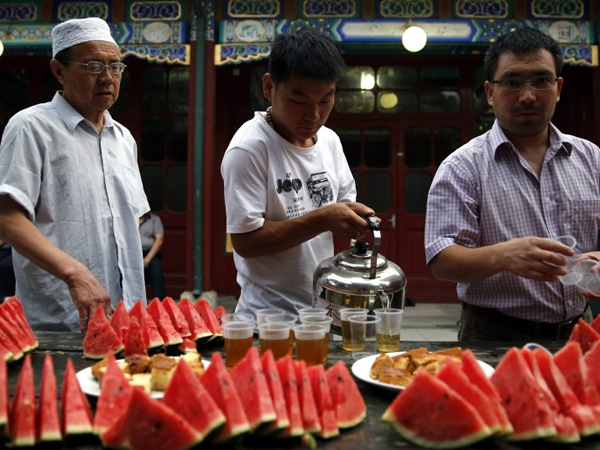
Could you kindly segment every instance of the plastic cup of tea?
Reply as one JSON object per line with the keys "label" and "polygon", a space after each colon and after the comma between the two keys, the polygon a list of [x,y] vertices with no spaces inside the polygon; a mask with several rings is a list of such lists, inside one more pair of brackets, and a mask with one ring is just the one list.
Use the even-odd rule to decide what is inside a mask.
{"label": "plastic cup of tea", "polygon": [[263,309],[258,310],[254,313],[256,314],[256,320],[257,326],[259,326],[263,323],[265,322],[265,318],[269,315],[286,313],[283,309],[279,308],[265,308]]}
{"label": "plastic cup of tea", "polygon": [[254,318],[252,314],[244,313],[228,313],[230,314],[226,314],[221,317],[221,323],[230,322],[248,322],[252,323],[254,322]]}
{"label": "plastic cup of tea", "polygon": [[326,316],[328,312],[328,310],[324,308],[307,307],[299,310],[298,311],[300,322],[302,322],[303,317],[307,315],[321,315]]}
{"label": "plastic cup of tea", "polygon": [[302,323],[295,326],[294,329],[296,348],[296,359],[305,362],[307,366],[317,365],[322,363],[322,343],[327,333],[328,325],[313,323]]}
{"label": "plastic cup of tea", "polygon": [[225,350],[226,366],[229,369],[233,368],[246,354],[247,352],[252,346],[253,341],[254,325],[252,321],[227,321],[222,323]]}
{"label": "plastic cup of tea", "polygon": [[343,349],[347,351],[352,351],[351,338],[351,334],[349,318],[354,315],[359,315],[364,316],[368,314],[368,309],[364,308],[344,308],[339,310],[341,322],[342,336]]}
{"label": "plastic cup of tea", "polygon": [[377,348],[379,352],[394,352],[399,351],[400,345],[401,329],[403,320],[404,312],[402,309],[392,308],[380,308],[374,310],[375,316],[380,318],[381,320],[377,325]]}
{"label": "plastic cup of tea", "polygon": [[351,333],[351,343],[353,359],[358,360],[378,353],[377,346],[377,325],[381,322],[381,318],[375,316],[365,315],[354,315],[349,317]]}
{"label": "plastic cup of tea", "polygon": [[258,326],[259,349],[262,356],[267,350],[271,350],[275,359],[278,359],[292,353],[294,341],[291,332],[292,328],[290,324],[274,322],[264,322]]}
{"label": "plastic cup of tea", "polygon": [[308,324],[312,323],[324,325],[326,328],[326,334],[322,342],[322,363],[326,362],[328,358],[328,352],[330,337],[330,330],[333,319],[332,317],[321,315],[305,315],[302,322],[304,324]]}
{"label": "plastic cup of tea", "polygon": [[[265,316],[265,323],[282,323],[290,325],[290,339],[293,343],[294,337],[294,332],[293,327],[297,324],[298,320],[298,316],[290,313],[281,313],[277,314],[269,314]],[[289,348],[289,355],[292,356],[293,352],[293,344]]]}

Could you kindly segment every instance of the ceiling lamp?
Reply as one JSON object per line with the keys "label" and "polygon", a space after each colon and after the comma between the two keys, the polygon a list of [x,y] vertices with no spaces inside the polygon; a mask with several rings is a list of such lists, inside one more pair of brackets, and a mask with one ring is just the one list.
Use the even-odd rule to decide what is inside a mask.
{"label": "ceiling lamp", "polygon": [[427,42],[427,35],[425,31],[421,28],[417,26],[411,25],[409,20],[407,28],[402,35],[402,43],[406,50],[413,52],[417,52],[423,49]]}
{"label": "ceiling lamp", "polygon": [[0,57],[3,54],[4,48],[2,41],[0,39]]}

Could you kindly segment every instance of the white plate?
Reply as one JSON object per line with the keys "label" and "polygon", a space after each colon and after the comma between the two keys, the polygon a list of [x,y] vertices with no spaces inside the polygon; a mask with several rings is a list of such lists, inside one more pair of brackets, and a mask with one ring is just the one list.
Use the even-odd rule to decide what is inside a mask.
{"label": "white plate", "polygon": [[[352,373],[361,380],[368,383],[382,388],[394,391],[399,391],[404,389],[405,387],[383,383],[375,379],[371,378],[370,374],[371,368],[375,360],[381,355],[376,354],[361,359],[355,362],[352,366]],[[478,363],[488,378],[494,373],[494,368],[487,363],[477,360]],[[397,352],[388,354],[392,357],[406,352]]]}
{"label": "white plate", "polygon": [[[98,397],[100,394],[100,388],[99,384],[92,374],[91,367],[78,371],[76,375],[81,388],[84,393],[88,395]],[[162,399],[164,392],[162,391],[151,391],[151,397],[157,399]],[[202,359],[203,364],[205,369],[207,369],[211,361]],[[121,359],[116,362],[121,362],[124,360]]]}

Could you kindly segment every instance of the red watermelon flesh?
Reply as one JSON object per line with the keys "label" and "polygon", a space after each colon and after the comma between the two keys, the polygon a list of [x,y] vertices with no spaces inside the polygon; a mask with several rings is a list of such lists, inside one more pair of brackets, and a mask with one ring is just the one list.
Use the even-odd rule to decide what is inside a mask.
{"label": "red watermelon flesh", "polygon": [[171,320],[166,310],[158,298],[154,298],[147,307],[147,311],[153,319],[157,327],[160,334],[164,341],[166,346],[180,345],[183,341],[181,336],[175,329]]}
{"label": "red watermelon flesh", "polygon": [[30,356],[28,353],[25,357],[17,383],[15,394],[14,393],[9,423],[11,442],[12,446],[33,446],[36,441],[36,399],[33,370]]}
{"label": "red watermelon flesh", "polygon": [[597,391],[600,393],[600,344],[595,344],[583,357],[584,363],[588,370],[588,374],[590,382],[595,386]]}
{"label": "red watermelon flesh", "polygon": [[468,378],[470,382],[477,386],[490,400],[490,404],[494,409],[502,428],[501,434],[507,435],[513,433],[513,428],[508,418],[508,416],[504,408],[501,404],[500,396],[479,364],[471,349],[463,350],[461,369]]}
{"label": "red watermelon flesh", "polygon": [[7,362],[0,358],[0,439],[9,437],[9,428],[8,430],[10,407],[10,395],[8,385]]}
{"label": "red watermelon flesh", "polygon": [[232,378],[242,403],[252,432],[259,430],[263,430],[269,426],[276,418],[275,410],[271,398],[267,381],[263,371],[257,347],[251,347],[247,352],[243,359],[238,362],[230,372]]}
{"label": "red watermelon flesh", "polygon": [[106,370],[102,377],[102,381],[100,393],[97,401],[93,424],[93,432],[97,435],[101,435],[113,425],[118,420],[120,415],[126,408],[132,394],[132,388],[122,371],[116,362],[114,355],[110,354],[107,361]]}
{"label": "red watermelon flesh", "polygon": [[366,416],[367,409],[362,396],[352,376],[345,365],[342,361],[339,361],[326,371],[327,382],[330,388],[333,402],[336,408],[336,415],[339,429],[344,429],[356,426],[363,421]]}
{"label": "red watermelon flesh", "polygon": [[554,362],[565,378],[568,384],[575,393],[581,403],[590,406],[594,412],[596,417],[600,422],[600,402],[599,395],[597,390],[590,380],[588,373],[588,368],[584,362],[581,347],[579,343],[572,341],[566,343],[553,357]]}
{"label": "red watermelon flesh", "polygon": [[104,445],[110,447],[126,448],[134,450],[181,450],[194,447],[201,440],[201,436],[189,423],[173,410],[161,402],[153,399],[139,387],[134,387],[127,406],[114,424],[100,436]]}
{"label": "red watermelon flesh", "polygon": [[293,361],[294,367],[302,416],[304,429],[306,433],[318,433],[321,431],[321,427],[314,396],[308,375],[306,363],[303,361]]}
{"label": "red watermelon flesh", "polygon": [[223,332],[222,328],[211,307],[208,301],[204,299],[200,299],[199,301],[194,304],[194,307],[199,314],[206,325],[213,335],[210,341],[214,341],[219,340],[223,338]]}
{"label": "red watermelon flesh", "polygon": [[148,313],[144,304],[141,300],[138,300],[129,312],[130,318],[135,317],[138,319],[144,335],[144,340],[148,351],[151,352],[163,347],[164,341],[158,330],[157,326],[152,317]]}
{"label": "red watermelon flesh", "polygon": [[287,436],[291,437],[304,435],[304,429],[302,421],[302,415],[294,366],[290,355],[287,355],[275,361],[283,389],[290,426],[281,433],[282,436]]}
{"label": "red watermelon flesh", "polygon": [[581,404],[579,400],[552,359],[552,355],[541,349],[535,349],[533,353],[541,373],[559,405],[561,412],[573,419],[581,436],[587,436],[600,433],[600,424],[596,418],[592,409],[587,405]]}
{"label": "red watermelon flesh", "polygon": [[218,434],[225,424],[226,417],[208,392],[204,387],[197,375],[193,372],[184,360],[180,359],[174,373],[170,383],[164,393],[162,402],[178,413],[195,428],[200,435],[202,440],[211,438]]}
{"label": "red watermelon flesh", "polygon": [[262,370],[265,375],[276,416],[276,421],[265,431],[268,433],[287,429],[290,425],[284,393],[281,380],[273,354],[271,350],[267,350],[261,357]]}
{"label": "red watermelon flesh", "polygon": [[337,422],[335,407],[332,400],[323,365],[319,364],[308,368],[307,371],[315,401],[320,421],[321,429],[319,436],[326,439],[335,437],[339,435],[339,430]]}
{"label": "red watermelon flesh", "polygon": [[130,324],[129,328],[125,332],[125,344],[124,355],[128,356],[136,354],[147,355],[147,350],[143,335],[142,329],[137,318],[134,317],[130,319]]}
{"label": "red watermelon flesh", "polygon": [[37,442],[62,441],[61,426],[58,407],[57,396],[57,386],[52,357],[47,353],[44,360],[41,384],[39,402],[37,422]]}
{"label": "red watermelon flesh", "polygon": [[587,352],[595,343],[600,341],[600,333],[599,333],[582,319],[580,319],[573,329],[573,330],[569,339],[568,342],[574,341],[579,343],[581,347],[583,355]]}
{"label": "red watermelon flesh", "polygon": [[185,338],[191,336],[190,328],[184,316],[181,312],[174,300],[170,297],[165,297],[162,304],[170,317],[175,329],[179,333],[182,338]]}
{"label": "red watermelon flesh", "polygon": [[600,334],[600,315],[598,315],[589,325],[598,333]]}
{"label": "red watermelon flesh", "polygon": [[110,323],[112,327],[122,341],[126,340],[125,339],[125,332],[129,329],[130,323],[130,318],[124,303],[121,299],[118,304],[112,317]]}
{"label": "red watermelon flesh", "polygon": [[553,411],[559,411],[560,407],[551,390],[545,380],[540,370],[536,359],[533,354],[532,350],[525,348],[520,350],[520,351],[532,374],[533,375],[538,386],[541,390],[548,404]]}
{"label": "red watermelon flesh", "polygon": [[202,343],[210,339],[213,335],[197,311],[188,298],[184,298],[177,305],[187,322],[191,332],[191,339],[200,343]]}
{"label": "red watermelon flesh", "polygon": [[37,348],[39,344],[37,339],[26,318],[21,304],[17,297],[14,296],[3,302],[2,306],[8,308],[12,312],[12,316],[16,322],[28,338],[28,342],[32,349]]}
{"label": "red watermelon flesh", "polygon": [[15,346],[19,348],[21,352],[25,353],[33,350],[32,344],[28,340],[27,336],[25,334],[15,322],[6,309],[0,307],[0,329],[6,334],[8,338],[12,340]]}
{"label": "red watermelon flesh", "polygon": [[87,332],[83,341],[84,353],[85,357],[91,359],[102,359],[110,353],[116,354],[120,352],[124,349],[124,345],[112,327],[111,327],[102,307],[98,307],[88,324]]}
{"label": "red watermelon flesh", "polygon": [[219,435],[215,438],[215,442],[224,442],[244,434],[250,431],[250,425],[246,416],[243,405],[231,376],[228,371],[219,352],[213,352],[210,365],[200,379],[201,382],[213,398],[218,406],[225,415],[227,419],[224,427]]}
{"label": "red watermelon flesh", "polygon": [[473,406],[447,385],[424,370],[419,370],[410,384],[398,395],[382,416],[382,421],[389,425],[407,440],[423,447],[450,448],[457,448],[469,445],[491,436],[491,432]]}
{"label": "red watermelon flesh", "polygon": [[9,362],[15,359],[13,353],[7,348],[3,342],[4,342],[0,336],[0,360],[7,362]]}
{"label": "red watermelon flesh", "polygon": [[93,429],[92,422],[92,417],[89,403],[78,382],[72,360],[69,358],[66,365],[61,394],[61,416],[62,432],[64,437],[92,433]]}
{"label": "red watermelon flesh", "polygon": [[537,438],[553,437],[557,433],[554,425],[556,413],[550,408],[543,392],[538,385],[524,358],[518,349],[513,347],[503,356],[491,378],[492,383],[500,395],[501,403],[506,411],[514,430],[512,435],[508,436],[508,440],[529,440]]}
{"label": "red watermelon flesh", "polygon": [[558,413],[555,418],[555,422],[554,424],[558,434],[554,437],[549,439],[550,441],[564,444],[571,443],[576,443],[581,441],[581,437],[578,431],[577,426],[572,418],[566,415]]}
{"label": "red watermelon flesh", "polygon": [[196,342],[186,337],[187,338],[183,338],[183,342],[182,343],[178,348],[179,352],[184,353],[195,352],[199,351],[198,350]]}
{"label": "red watermelon flesh", "polygon": [[213,312],[215,316],[219,322],[219,324],[223,324],[222,323],[221,319],[223,315],[227,314],[227,312],[224,306],[220,305],[215,308],[214,308]]}
{"label": "red watermelon flesh", "polygon": [[[436,377],[461,396],[474,407],[490,430],[494,434],[503,433],[503,427],[495,411],[499,408],[492,406],[493,400],[486,396],[477,385],[471,383],[466,375],[455,361],[450,358],[447,358],[438,373]],[[497,407],[502,407],[499,403]]]}

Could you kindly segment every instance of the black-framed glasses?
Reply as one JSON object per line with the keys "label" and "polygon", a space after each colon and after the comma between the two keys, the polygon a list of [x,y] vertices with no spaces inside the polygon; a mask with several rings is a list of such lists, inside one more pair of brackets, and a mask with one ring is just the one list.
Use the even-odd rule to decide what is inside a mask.
{"label": "black-framed glasses", "polygon": [[532,89],[541,91],[545,90],[549,90],[553,88],[558,80],[557,77],[543,75],[531,78],[532,79],[526,79],[519,77],[509,77],[498,80],[492,80],[491,83],[495,84],[499,84],[502,89],[509,91],[520,91],[525,88],[528,83]]}
{"label": "black-framed glasses", "polygon": [[115,75],[122,74],[127,66],[123,63],[117,62],[106,65],[101,62],[97,61],[91,61],[87,63],[76,62],[74,61],[64,60],[64,62],[72,63],[84,66],[87,71],[94,74],[101,74],[107,66],[111,74]]}

